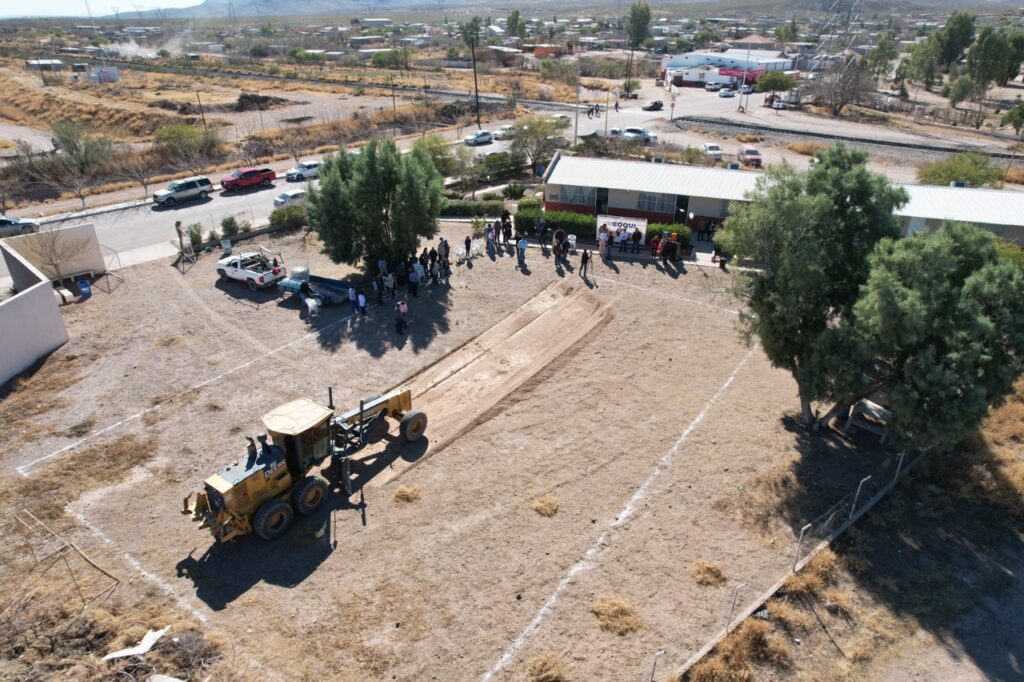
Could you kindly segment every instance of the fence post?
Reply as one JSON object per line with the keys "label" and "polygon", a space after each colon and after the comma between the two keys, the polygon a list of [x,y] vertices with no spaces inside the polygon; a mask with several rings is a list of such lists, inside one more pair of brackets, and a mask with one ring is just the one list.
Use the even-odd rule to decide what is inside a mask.
{"label": "fence post", "polygon": [[906,451],[907,450],[902,450],[900,454],[896,471],[894,478],[894,482],[898,481],[899,476],[901,471]]}
{"label": "fence post", "polygon": [[862,479],[859,484],[851,507],[850,513],[848,518],[852,518],[853,515],[856,509],[857,502],[862,488],[865,483],[873,477],[869,475]]}
{"label": "fence post", "polygon": [[796,549],[796,554],[794,560],[793,567],[794,572],[795,570],[800,558],[800,554],[805,533],[812,525],[811,523],[807,523],[801,530]]}
{"label": "fence post", "polygon": [[664,650],[658,650],[654,655],[654,657],[650,679],[650,682],[654,682],[655,673],[658,660],[665,652]]}
{"label": "fence post", "polygon": [[734,590],[729,615],[726,626],[726,630],[730,627],[732,620],[739,592],[742,588],[746,586],[746,583],[739,583]]}

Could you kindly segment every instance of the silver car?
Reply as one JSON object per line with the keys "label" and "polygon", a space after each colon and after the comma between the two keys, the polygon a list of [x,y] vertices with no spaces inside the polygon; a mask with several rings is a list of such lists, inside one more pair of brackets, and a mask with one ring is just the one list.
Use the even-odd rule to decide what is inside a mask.
{"label": "silver car", "polygon": [[153,197],[155,203],[159,205],[173,205],[182,201],[199,200],[206,200],[212,188],[212,184],[209,178],[205,176],[195,176],[170,183],[166,189],[157,191]]}
{"label": "silver car", "polygon": [[9,237],[37,232],[39,228],[39,223],[31,221],[0,215],[0,238]]}
{"label": "silver car", "polygon": [[320,164],[318,161],[304,161],[291,168],[286,171],[286,179],[289,181],[304,181],[308,179],[317,178],[318,176]]}

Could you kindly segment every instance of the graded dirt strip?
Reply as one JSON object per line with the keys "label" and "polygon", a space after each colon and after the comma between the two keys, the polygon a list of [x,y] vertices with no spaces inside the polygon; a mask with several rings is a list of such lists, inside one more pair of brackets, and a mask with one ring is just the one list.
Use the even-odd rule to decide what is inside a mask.
{"label": "graded dirt strip", "polygon": [[[407,385],[412,391],[415,408],[428,415],[429,458],[475,425],[498,403],[582,339],[608,316],[609,306],[583,286],[557,281],[540,292],[503,320],[410,380]],[[399,462],[373,479],[369,487],[379,487],[396,478],[428,457],[411,464]]]}

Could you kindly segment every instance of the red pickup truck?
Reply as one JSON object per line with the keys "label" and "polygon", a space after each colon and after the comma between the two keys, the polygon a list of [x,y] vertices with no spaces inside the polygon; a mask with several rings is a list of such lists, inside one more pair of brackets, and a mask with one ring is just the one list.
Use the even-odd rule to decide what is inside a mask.
{"label": "red pickup truck", "polygon": [[275,170],[268,168],[240,168],[229,175],[222,178],[220,182],[222,188],[224,192],[260,186],[271,186],[276,177]]}

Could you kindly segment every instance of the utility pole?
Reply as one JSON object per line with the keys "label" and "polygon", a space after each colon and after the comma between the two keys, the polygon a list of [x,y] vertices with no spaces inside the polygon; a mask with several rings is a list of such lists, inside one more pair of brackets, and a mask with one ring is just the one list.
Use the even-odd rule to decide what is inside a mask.
{"label": "utility pole", "polygon": [[1024,127],[1022,127],[1018,133],[1017,139],[1017,143],[1012,147],[1010,159],[1009,160],[1005,171],[1000,181],[999,189],[1001,190],[1015,160],[1018,148],[1020,148],[1022,140],[1024,137]]}
{"label": "utility pole", "polygon": [[255,89],[257,108],[258,108],[261,131],[265,132],[265,128],[263,119],[262,114],[262,108],[259,91]]}
{"label": "utility pole", "polygon": [[576,147],[578,135],[579,115],[580,95],[580,78],[581,70],[579,57],[577,55],[577,75],[576,90],[575,113],[574,135],[573,140],[573,146]]}
{"label": "utility pole", "polygon": [[391,93],[393,108],[393,118],[392,122],[393,138],[397,138],[397,110],[395,94],[395,87],[392,73],[390,76]]}
{"label": "utility pole", "polygon": [[[741,88],[747,86],[747,78],[750,61],[750,45],[748,42],[748,47],[744,71]],[[746,107],[744,105],[744,94],[741,89],[738,109],[742,111],[746,111]],[[747,105],[749,105],[749,93],[747,96]]]}
{"label": "utility pole", "polygon": [[197,89],[196,94],[197,100],[201,116],[202,122],[204,126],[204,131],[208,132],[207,123],[205,117],[203,106],[201,100],[199,91]]}

